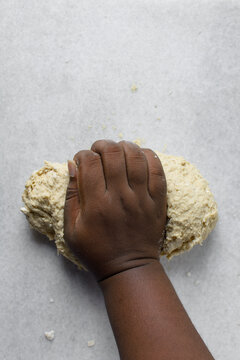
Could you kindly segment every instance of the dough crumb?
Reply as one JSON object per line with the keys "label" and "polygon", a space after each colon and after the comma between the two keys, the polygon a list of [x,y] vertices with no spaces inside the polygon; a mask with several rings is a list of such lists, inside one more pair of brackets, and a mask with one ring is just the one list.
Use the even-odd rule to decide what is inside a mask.
{"label": "dough crumb", "polygon": [[123,134],[120,132],[118,135],[119,138],[123,138]]}
{"label": "dough crumb", "polygon": [[200,283],[199,279],[198,281],[197,279],[195,282],[195,285],[199,285]]}
{"label": "dough crumb", "polygon": [[135,92],[139,89],[138,88],[134,83],[131,87],[131,91],[134,92]]}
{"label": "dough crumb", "polygon": [[88,347],[93,347],[95,344],[95,340],[89,340],[87,344],[88,344]]}
{"label": "dough crumb", "polygon": [[187,276],[190,277],[192,276],[190,275],[192,275],[190,271],[188,273],[187,271]]}
{"label": "dough crumb", "polygon": [[51,331],[46,331],[44,334],[47,340],[51,341],[54,340],[55,336],[55,334],[54,330],[49,330]]}
{"label": "dough crumb", "polygon": [[50,298],[49,301],[50,303],[54,303],[54,299],[52,298]]}

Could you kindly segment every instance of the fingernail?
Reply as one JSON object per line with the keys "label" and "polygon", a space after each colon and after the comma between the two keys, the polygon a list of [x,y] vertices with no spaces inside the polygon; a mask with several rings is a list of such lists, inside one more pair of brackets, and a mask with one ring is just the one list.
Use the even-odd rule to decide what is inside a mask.
{"label": "fingernail", "polygon": [[69,176],[73,178],[77,177],[76,176],[76,165],[74,161],[70,160],[68,160],[68,166]]}

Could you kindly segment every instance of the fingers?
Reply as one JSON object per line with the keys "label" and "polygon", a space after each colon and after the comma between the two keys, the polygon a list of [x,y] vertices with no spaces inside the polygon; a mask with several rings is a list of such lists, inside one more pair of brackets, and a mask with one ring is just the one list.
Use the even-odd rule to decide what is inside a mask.
{"label": "fingers", "polygon": [[148,189],[149,193],[155,202],[160,203],[165,199],[167,189],[166,180],[163,168],[159,158],[158,157],[152,150],[148,149],[142,149],[147,159],[148,165]]}
{"label": "fingers", "polygon": [[128,185],[126,169],[125,158],[123,147],[120,144],[110,140],[99,140],[92,145],[91,150],[99,154],[102,161],[103,169],[106,185],[107,190],[114,189],[122,189],[127,187]]}
{"label": "fingers", "polygon": [[128,181],[130,187],[135,190],[139,189],[140,191],[147,190],[148,178],[148,164],[145,155],[139,146],[133,143],[125,141],[121,141],[120,143],[124,150],[126,162],[127,175]]}
{"label": "fingers", "polygon": [[86,201],[89,201],[93,199],[97,202],[99,195],[103,195],[106,191],[106,187],[103,170],[101,158],[98,154],[92,151],[83,150],[74,155],[74,160],[77,165],[77,171],[78,183],[79,195],[81,207],[85,205]]}
{"label": "fingers", "polygon": [[[97,199],[98,195],[103,195],[107,190],[112,189],[118,190],[129,187],[133,190],[148,191],[153,200],[160,204],[166,196],[166,181],[164,172],[160,161],[157,155],[151,149],[142,149],[138,146],[130,142],[122,141],[118,143],[108,140],[99,140],[93,144],[90,151],[84,150],[79,152],[74,156],[74,160],[77,165],[77,184],[75,176],[73,177],[71,186],[78,184],[79,194],[79,199],[82,207],[90,199]],[[72,171],[71,164],[68,171]]]}
{"label": "fingers", "polygon": [[64,209],[64,235],[66,236],[70,235],[70,232],[74,225],[77,216],[80,209],[80,205],[78,191],[77,175],[77,171],[75,162],[71,161],[68,161],[69,179],[69,183],[67,188],[65,204]]}

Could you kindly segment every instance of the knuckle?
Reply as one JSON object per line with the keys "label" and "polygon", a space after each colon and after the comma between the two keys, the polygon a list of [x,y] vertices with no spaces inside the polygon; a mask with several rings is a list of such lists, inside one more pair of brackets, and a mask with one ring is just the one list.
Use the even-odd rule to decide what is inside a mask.
{"label": "knuckle", "polygon": [[100,155],[91,151],[87,152],[89,153],[84,154],[83,159],[83,161],[85,161],[91,164],[91,163],[95,164],[96,162],[97,164],[100,158]]}
{"label": "knuckle", "polygon": [[159,177],[159,178],[161,181],[164,177],[161,167],[152,166],[150,170],[151,175]]}
{"label": "knuckle", "polygon": [[145,149],[142,149],[145,155],[149,157],[149,158],[151,157],[156,159],[159,160],[160,164],[161,163],[159,158],[157,154],[152,149],[148,148],[143,148]]}
{"label": "knuckle", "polygon": [[103,139],[102,140],[98,140],[93,143],[91,149],[91,150],[99,152],[105,151],[106,148],[112,145],[112,146],[118,144],[111,140],[107,140]]}
{"label": "knuckle", "polygon": [[143,153],[153,153],[153,151],[149,148],[143,148],[141,149],[145,152]]}
{"label": "knuckle", "polygon": [[65,197],[66,202],[71,199],[75,197],[78,197],[78,188],[72,188],[69,186],[66,193],[66,199]]}
{"label": "knuckle", "polygon": [[138,148],[138,145],[135,144],[129,141],[125,140],[122,140],[117,143],[122,146],[126,151],[129,149],[133,149]]}
{"label": "knuckle", "polygon": [[85,164],[92,165],[92,164],[94,165],[99,162],[100,156],[100,155],[90,150],[83,150],[81,151],[75,155],[74,159],[78,167],[79,166],[80,166],[85,163]]}
{"label": "knuckle", "polygon": [[86,153],[91,152],[88,150],[82,150],[78,152],[74,155],[74,161],[76,162],[77,166],[82,160]]}
{"label": "knuckle", "polygon": [[94,142],[91,147],[92,150],[96,150],[100,148],[101,148],[101,146],[104,141],[105,140],[98,140]]}
{"label": "knuckle", "polygon": [[122,140],[118,142],[118,144],[123,145],[127,145],[128,143],[128,141],[124,140]]}
{"label": "knuckle", "polygon": [[120,144],[112,142],[110,143],[106,143],[103,148],[103,153],[110,154],[114,154],[122,152],[122,148],[121,148]]}
{"label": "knuckle", "polygon": [[74,156],[73,159],[77,164],[78,159],[82,156],[81,155],[82,151],[77,152]]}
{"label": "knuckle", "polygon": [[[133,143],[129,142],[125,142],[125,144],[124,145],[127,156],[128,159],[133,160],[131,159],[136,160],[145,161],[145,156],[141,148],[137,145]],[[125,145],[126,143],[126,147]]]}
{"label": "knuckle", "polygon": [[157,154],[152,149],[146,148],[148,149],[145,149],[144,153],[146,153],[146,155],[149,159],[150,161],[150,157],[153,161],[154,160],[160,164],[161,164],[160,160]]}
{"label": "knuckle", "polygon": [[121,143],[125,146],[123,147],[126,147],[126,151],[128,149],[132,151],[141,152],[142,154],[142,148],[138,145],[135,143],[128,141],[123,140],[119,143]]}
{"label": "knuckle", "polygon": [[136,151],[128,155],[128,158],[131,160],[137,161],[139,164],[139,162],[144,163],[146,162],[145,156],[144,155],[140,149],[136,149]]}

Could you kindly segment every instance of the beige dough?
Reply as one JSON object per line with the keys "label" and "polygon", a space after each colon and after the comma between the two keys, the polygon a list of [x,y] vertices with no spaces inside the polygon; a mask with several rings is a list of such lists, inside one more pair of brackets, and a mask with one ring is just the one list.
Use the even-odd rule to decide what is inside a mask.
{"label": "beige dough", "polygon": [[[165,255],[169,258],[191,249],[195,244],[200,244],[205,240],[216,224],[218,216],[217,207],[216,203],[207,183],[195,166],[191,164],[181,157],[177,157],[156,152],[161,160],[165,173],[167,181],[167,196],[168,208],[167,212],[168,220],[166,227],[166,234],[163,249],[161,255]],[[63,225],[64,207],[66,191],[69,179],[68,171],[66,162],[62,164],[45,161],[45,165],[39,170],[34,172],[26,183],[22,198],[25,205],[21,210],[27,217],[29,222],[33,228],[46,235],[50,240],[54,240],[59,253],[63,255],[71,261],[75,263],[80,269],[83,268],[78,259],[71,253],[64,240]]]}

